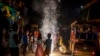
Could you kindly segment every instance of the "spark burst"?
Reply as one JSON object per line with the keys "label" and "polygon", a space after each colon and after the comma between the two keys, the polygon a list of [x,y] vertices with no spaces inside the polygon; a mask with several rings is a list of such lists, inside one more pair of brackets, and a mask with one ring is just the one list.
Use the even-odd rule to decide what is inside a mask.
{"label": "spark burst", "polygon": [[58,19],[57,12],[57,3],[53,0],[45,0],[43,11],[44,15],[44,19],[42,21],[42,26],[40,30],[41,30],[43,39],[44,40],[48,39],[47,38],[47,34],[50,33],[53,35],[51,37],[52,39],[51,52],[52,54],[54,47],[54,39],[56,38],[54,38],[56,35],[58,31],[57,22],[57,17]]}

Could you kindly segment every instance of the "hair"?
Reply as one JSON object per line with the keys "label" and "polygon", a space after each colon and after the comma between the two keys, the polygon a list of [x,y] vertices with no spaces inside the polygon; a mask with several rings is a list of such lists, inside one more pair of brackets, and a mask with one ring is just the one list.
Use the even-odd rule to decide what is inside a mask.
{"label": "hair", "polygon": [[14,23],[12,26],[13,30],[16,31],[18,30],[18,26],[17,23]]}
{"label": "hair", "polygon": [[42,38],[41,33],[39,33],[38,38],[37,40],[41,40]]}
{"label": "hair", "polygon": [[51,37],[51,33],[48,33],[47,36],[49,39]]}

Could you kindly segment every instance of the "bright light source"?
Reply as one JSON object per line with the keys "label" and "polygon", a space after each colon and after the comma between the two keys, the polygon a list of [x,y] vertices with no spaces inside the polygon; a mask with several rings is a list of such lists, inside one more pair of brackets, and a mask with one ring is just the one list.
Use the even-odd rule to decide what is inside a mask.
{"label": "bright light source", "polygon": [[80,7],[83,8],[83,6]]}
{"label": "bright light source", "polygon": [[42,33],[42,37],[44,38],[41,38],[45,41],[47,38],[47,34],[50,33],[51,33],[52,37],[51,35],[52,42],[51,47],[51,54],[52,54],[54,47],[54,40],[57,38],[54,38],[58,32],[57,23],[57,17],[58,19],[57,12],[57,2],[56,4],[55,0],[45,0],[45,2],[43,8],[44,17],[42,21],[42,26],[40,30]]}
{"label": "bright light source", "polygon": [[93,56],[95,53],[96,52],[92,52]]}
{"label": "bright light source", "polygon": [[76,51],[75,49],[75,53],[78,53],[77,49]]}
{"label": "bright light source", "polygon": [[62,53],[66,53],[67,51],[65,46],[63,45],[62,44],[59,48],[60,52]]}

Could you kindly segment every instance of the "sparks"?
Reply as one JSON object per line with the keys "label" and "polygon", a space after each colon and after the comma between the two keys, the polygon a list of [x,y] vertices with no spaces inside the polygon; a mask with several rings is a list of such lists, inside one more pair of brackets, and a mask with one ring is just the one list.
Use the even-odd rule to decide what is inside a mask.
{"label": "sparks", "polygon": [[46,40],[47,38],[47,34],[50,33],[53,35],[51,37],[52,39],[51,52],[52,54],[54,47],[54,38],[56,35],[58,31],[57,22],[57,17],[58,19],[57,12],[57,3],[53,0],[44,0],[46,1],[43,9],[44,17],[42,21],[42,25],[41,30],[43,38],[43,40]]}

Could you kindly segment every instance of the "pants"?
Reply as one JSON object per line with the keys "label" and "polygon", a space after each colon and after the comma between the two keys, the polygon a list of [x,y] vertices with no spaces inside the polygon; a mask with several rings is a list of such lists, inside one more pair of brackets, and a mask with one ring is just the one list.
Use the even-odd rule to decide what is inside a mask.
{"label": "pants", "polygon": [[23,55],[24,56],[26,56],[27,46],[27,44],[23,44],[23,53],[22,51]]}
{"label": "pants", "polygon": [[46,48],[44,55],[47,56],[51,55],[50,54],[50,48]]}

